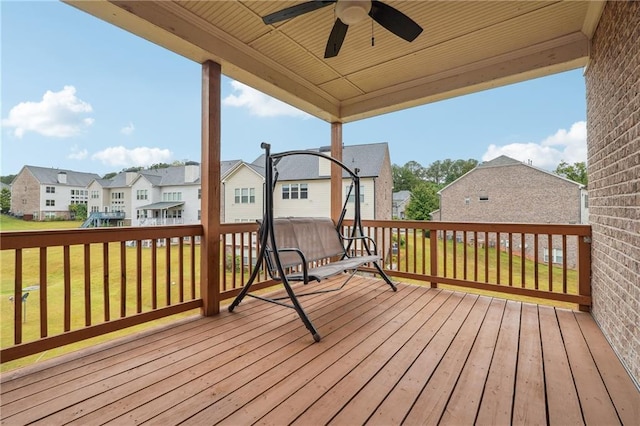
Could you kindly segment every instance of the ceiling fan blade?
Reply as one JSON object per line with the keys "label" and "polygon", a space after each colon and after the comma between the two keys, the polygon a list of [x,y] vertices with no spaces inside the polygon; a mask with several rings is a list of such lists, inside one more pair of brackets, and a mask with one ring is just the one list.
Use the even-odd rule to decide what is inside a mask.
{"label": "ceiling fan blade", "polygon": [[373,0],[369,16],[389,31],[409,42],[413,41],[423,30],[415,21],[396,9],[378,0]]}
{"label": "ceiling fan blade", "polygon": [[348,29],[348,25],[344,24],[338,17],[335,22],[329,37],[327,41],[324,58],[331,58],[337,56],[343,43]]}
{"label": "ceiling fan blade", "polygon": [[317,0],[315,1],[310,1],[289,7],[262,17],[264,24],[271,24],[296,17],[306,13],[311,12],[337,2],[337,0]]}

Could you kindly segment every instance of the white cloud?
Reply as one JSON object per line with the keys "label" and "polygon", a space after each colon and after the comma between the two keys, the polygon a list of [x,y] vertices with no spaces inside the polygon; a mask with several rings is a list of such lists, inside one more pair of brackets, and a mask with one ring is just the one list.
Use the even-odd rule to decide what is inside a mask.
{"label": "white cloud", "polygon": [[564,129],[560,129],[554,134],[537,143],[532,142],[526,143],[514,143],[502,146],[491,144],[481,159],[484,161],[489,161],[501,155],[505,155],[524,162],[531,160],[534,166],[549,170],[554,170],[559,163],[563,160],[570,164],[578,162],[586,162],[587,156],[587,147],[586,140],[587,138],[586,121],[580,121],[573,124],[569,130]]}
{"label": "white cloud", "polygon": [[132,134],[134,132],[135,128],[135,126],[131,122],[126,126],[124,127],[120,130],[122,134],[127,135],[127,136]]}
{"label": "white cloud", "polygon": [[85,159],[88,155],[88,151],[85,149],[80,150],[77,145],[75,145],[71,147],[71,152],[68,156],[69,159],[80,160],[81,160]]}
{"label": "white cloud", "polygon": [[237,81],[232,81],[231,84],[234,90],[237,94],[231,94],[222,100],[223,105],[237,107],[247,108],[252,115],[263,117],[287,116],[296,117],[309,118],[310,115],[302,111],[283,102],[273,98],[246,85]]}
{"label": "white cloud", "polygon": [[168,162],[171,158],[173,154],[170,150],[166,149],[143,147],[128,149],[122,146],[107,148],[92,155],[91,159],[101,161],[104,165],[115,166],[148,166],[157,163],[164,162]]}
{"label": "white cloud", "polygon": [[93,111],[92,106],[88,103],[76,97],[76,89],[72,86],[65,86],[60,92],[47,91],[40,102],[22,102],[10,109],[8,118],[2,120],[2,126],[14,129],[13,134],[18,138],[22,138],[24,134],[30,131],[46,136],[64,138],[76,136],[85,128],[93,124],[94,119],[85,115]]}

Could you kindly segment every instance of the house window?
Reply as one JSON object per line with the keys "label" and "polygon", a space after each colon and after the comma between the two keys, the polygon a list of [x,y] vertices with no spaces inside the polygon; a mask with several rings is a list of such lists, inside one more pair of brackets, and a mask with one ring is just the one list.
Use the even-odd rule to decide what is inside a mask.
{"label": "house window", "polygon": [[200,222],[201,218],[201,210],[198,210],[197,213],[197,220],[199,220]]}
{"label": "house window", "polygon": [[235,204],[255,204],[255,188],[236,188],[234,192],[235,198]]}
{"label": "house window", "polygon": [[137,219],[142,219],[147,218],[147,211],[143,209],[144,210],[137,210]]}
{"label": "house window", "polygon": [[148,198],[148,190],[144,189],[146,190],[137,190],[136,192],[136,196],[137,200],[147,200]]}
{"label": "house window", "polygon": [[282,186],[282,199],[308,199],[308,184],[287,184]]}
{"label": "house window", "polygon": [[470,199],[469,197],[465,197],[464,201],[465,205],[469,205],[470,203]]}
{"label": "house window", "polygon": [[162,194],[162,201],[181,201],[182,199],[182,193],[180,192],[166,192]]}
{"label": "house window", "polygon": [[479,201],[488,201],[489,199],[488,195],[480,195],[479,197]]}
{"label": "house window", "polygon": [[55,200],[49,200],[49,199],[45,201],[45,205],[48,206],[55,206]]}
{"label": "house window", "polygon": [[[360,185],[360,192],[359,203],[363,203],[365,199],[364,194],[364,186]],[[352,189],[350,194],[349,195],[348,202],[353,203],[355,200],[355,189]],[[346,186],[345,189],[345,194],[349,193],[350,186]]]}
{"label": "house window", "polygon": [[201,188],[198,188],[198,193],[197,198],[200,199],[201,199]]}
{"label": "house window", "polygon": [[47,186],[46,189],[46,193],[55,193],[55,187],[49,186]]}
{"label": "house window", "polygon": [[584,207],[587,208],[589,207],[588,197],[589,196],[585,194],[584,197]]}
{"label": "house window", "polygon": [[[562,264],[563,262],[563,249],[553,248],[552,251],[552,263],[558,264]],[[544,262],[550,263],[549,262],[549,250],[546,248],[544,248]]]}
{"label": "house window", "polygon": [[99,197],[99,191],[97,190],[92,190],[91,193],[91,198],[94,199],[98,199]]}
{"label": "house window", "polygon": [[112,192],[111,195],[111,199],[114,200],[120,200],[124,199],[124,192]]}

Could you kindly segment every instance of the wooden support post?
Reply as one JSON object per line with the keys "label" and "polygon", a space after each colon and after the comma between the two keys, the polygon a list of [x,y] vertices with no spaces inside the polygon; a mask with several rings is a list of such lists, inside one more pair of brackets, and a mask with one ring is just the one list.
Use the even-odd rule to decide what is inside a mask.
{"label": "wooden support post", "polygon": [[[342,168],[333,162],[331,164],[331,218],[336,222],[339,220],[343,205],[342,196]],[[342,163],[343,146],[342,148],[342,123],[336,122],[331,123],[331,156]]]}
{"label": "wooden support post", "polygon": [[203,228],[203,234],[200,245],[201,249],[201,267],[200,276],[201,296],[203,300],[202,314],[207,317],[219,313],[220,291],[220,251],[221,183],[220,179],[221,137],[221,65],[211,61],[206,61],[202,66],[202,129],[201,152],[201,221]]}

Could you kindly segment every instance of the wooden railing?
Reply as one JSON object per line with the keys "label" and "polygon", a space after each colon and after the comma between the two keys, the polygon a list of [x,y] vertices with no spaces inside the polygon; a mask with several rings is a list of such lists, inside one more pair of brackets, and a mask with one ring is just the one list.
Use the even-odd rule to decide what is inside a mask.
{"label": "wooden railing", "polygon": [[[200,307],[203,303],[199,296],[199,246],[196,241],[202,233],[202,226],[170,226],[159,228],[114,228],[5,232],[0,235],[0,252],[2,268],[2,289],[14,284],[12,294],[6,298],[14,305],[6,309],[8,300],[2,300],[2,363],[18,358]],[[6,333],[9,325],[13,332]]]}
{"label": "wooden railing", "polygon": [[[590,282],[591,254],[591,228],[587,225],[482,223],[429,222],[415,221],[363,221],[365,234],[377,240],[379,253],[383,255],[384,268],[389,275],[430,283],[432,287],[444,284],[534,298],[576,304],[580,310],[589,310],[591,303]],[[352,223],[345,222],[345,232],[350,232]]]}
{"label": "wooden railing", "polygon": [[[3,362],[201,307],[203,302],[200,296],[200,225],[139,228],[122,228],[5,232],[0,234],[1,277],[3,289],[12,288],[11,294],[2,293],[2,347],[0,355]],[[387,273],[392,276],[429,283],[433,287],[443,284],[513,295],[577,304],[584,311],[590,307],[590,226],[576,225],[501,224],[392,221],[365,221],[365,234],[375,239]],[[235,296],[252,273],[259,248],[256,223],[221,225],[219,277],[220,301]],[[261,269],[254,289],[266,288],[275,284]],[[349,232],[351,224],[347,220],[344,231]]]}

